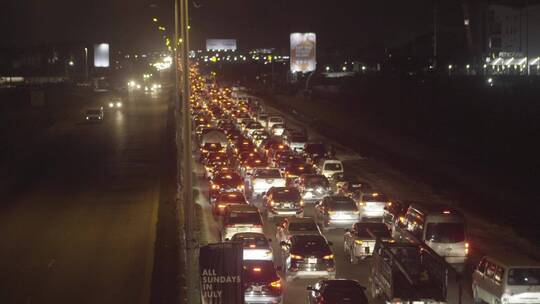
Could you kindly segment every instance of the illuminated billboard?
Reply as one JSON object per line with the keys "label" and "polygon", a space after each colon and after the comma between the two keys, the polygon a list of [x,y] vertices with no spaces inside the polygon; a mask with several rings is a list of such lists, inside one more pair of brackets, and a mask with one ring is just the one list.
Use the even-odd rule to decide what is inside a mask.
{"label": "illuminated billboard", "polygon": [[209,51],[236,51],[237,48],[237,44],[235,39],[206,39],[206,50]]}
{"label": "illuminated billboard", "polygon": [[292,73],[301,72],[303,73],[315,71],[316,67],[316,33],[290,33],[290,69]]}
{"label": "illuminated billboard", "polygon": [[109,44],[105,43],[100,43],[102,44],[98,44],[94,45],[94,66],[97,67],[109,67],[110,63],[109,62]]}

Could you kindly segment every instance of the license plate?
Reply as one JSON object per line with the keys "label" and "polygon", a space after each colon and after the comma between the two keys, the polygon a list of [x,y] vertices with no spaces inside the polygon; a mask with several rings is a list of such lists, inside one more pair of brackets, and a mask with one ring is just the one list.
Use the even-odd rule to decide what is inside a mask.
{"label": "license plate", "polygon": [[262,290],[262,286],[253,286],[253,291],[257,292],[261,292]]}
{"label": "license plate", "polygon": [[269,184],[273,184],[274,180],[272,179],[268,179],[265,181]]}
{"label": "license plate", "polygon": [[290,208],[291,206],[291,204],[289,203],[284,203],[283,206],[285,208]]}
{"label": "license plate", "polygon": [[308,263],[311,264],[316,264],[317,262],[317,258],[308,258]]}

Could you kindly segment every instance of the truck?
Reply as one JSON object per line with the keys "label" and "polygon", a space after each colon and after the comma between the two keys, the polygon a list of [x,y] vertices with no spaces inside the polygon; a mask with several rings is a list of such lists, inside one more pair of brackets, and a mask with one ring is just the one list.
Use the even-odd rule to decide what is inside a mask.
{"label": "truck", "polygon": [[371,264],[370,289],[371,294],[374,299],[381,299],[387,302],[414,303],[446,303],[447,295],[449,273],[452,268],[439,256],[427,247],[421,244],[394,242],[386,242],[377,238]]}

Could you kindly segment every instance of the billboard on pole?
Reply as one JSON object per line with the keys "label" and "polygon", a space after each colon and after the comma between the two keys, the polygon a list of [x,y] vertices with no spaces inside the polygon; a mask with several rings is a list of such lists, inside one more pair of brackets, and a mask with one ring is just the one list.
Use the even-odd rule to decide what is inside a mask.
{"label": "billboard on pole", "polygon": [[109,62],[109,44],[105,43],[100,43],[102,44],[98,44],[94,45],[94,66],[97,67],[109,67],[110,63]]}
{"label": "billboard on pole", "polygon": [[199,266],[201,285],[201,296],[203,304],[244,304],[244,292],[242,284],[243,258],[243,247],[242,243],[236,242],[227,242],[225,243],[210,244],[200,248],[199,257]]}
{"label": "billboard on pole", "polygon": [[316,67],[316,33],[290,33],[290,69],[292,73],[301,72],[303,73],[315,71]]}
{"label": "billboard on pole", "polygon": [[236,51],[237,47],[237,43],[235,39],[206,39],[206,50],[209,51]]}

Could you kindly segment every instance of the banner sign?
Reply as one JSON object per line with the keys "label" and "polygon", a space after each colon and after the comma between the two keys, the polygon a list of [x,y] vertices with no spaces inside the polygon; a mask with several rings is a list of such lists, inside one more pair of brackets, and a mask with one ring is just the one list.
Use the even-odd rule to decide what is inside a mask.
{"label": "banner sign", "polygon": [[303,73],[315,71],[316,67],[316,33],[290,33],[290,69],[292,73],[301,72]]}

